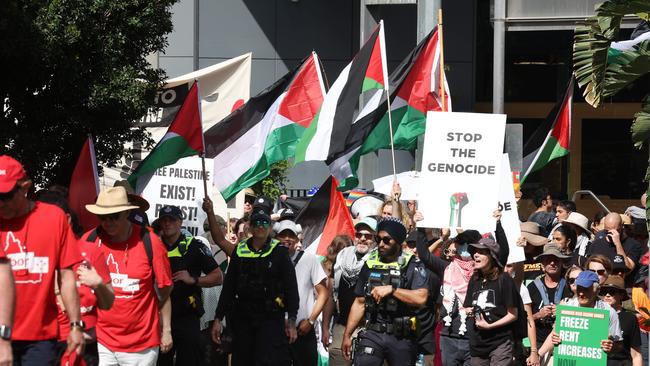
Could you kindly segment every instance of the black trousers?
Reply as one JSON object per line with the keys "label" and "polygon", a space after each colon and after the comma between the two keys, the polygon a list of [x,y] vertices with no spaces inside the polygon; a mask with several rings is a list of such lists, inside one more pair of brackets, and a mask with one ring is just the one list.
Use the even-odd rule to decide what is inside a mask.
{"label": "black trousers", "polygon": [[416,343],[413,339],[403,338],[398,338],[391,334],[383,333],[371,330],[367,330],[359,334],[359,340],[355,351],[353,363],[354,366],[381,366],[386,362],[391,366],[410,366],[414,364],[416,360],[417,347]]}
{"label": "black trousers", "polygon": [[299,335],[294,343],[290,345],[290,352],[293,363],[293,366],[312,366],[318,364],[317,338],[313,326],[309,333],[302,336]]}
{"label": "black trousers", "polygon": [[52,339],[53,340],[33,341],[12,341],[13,363],[14,366],[52,366],[56,364],[56,340]]}
{"label": "black trousers", "polygon": [[184,365],[191,366],[203,366],[203,354],[201,346],[200,318],[193,314],[184,314],[177,316],[172,316],[172,322],[171,320],[172,330],[173,346],[171,350],[165,354],[160,353],[158,358],[157,365],[162,366]]}
{"label": "black trousers", "polygon": [[291,358],[289,352],[289,346],[287,337],[285,333],[285,322],[283,317],[277,315],[270,317],[248,317],[244,315],[233,315],[228,318],[228,326],[232,331],[233,341],[232,366],[278,366],[291,365]]}

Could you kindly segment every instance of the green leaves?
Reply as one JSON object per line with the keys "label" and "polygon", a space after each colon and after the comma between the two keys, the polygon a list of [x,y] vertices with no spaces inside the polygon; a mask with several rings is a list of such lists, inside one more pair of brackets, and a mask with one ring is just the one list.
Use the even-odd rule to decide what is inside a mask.
{"label": "green leaves", "polygon": [[21,160],[36,183],[42,186],[54,183],[67,184],[79,150],[87,134],[94,134],[99,163],[114,164],[124,153],[124,143],[132,140],[152,143],[144,129],[132,128],[132,121],[140,119],[154,103],[156,93],[165,78],[164,71],[151,69],[146,59],[150,53],[163,50],[167,42],[166,35],[172,30],[171,7],[177,0],[5,0],[0,8],[0,32],[3,46],[0,51],[6,72],[0,85],[0,98],[6,101],[6,107],[0,119],[0,150],[7,151]]}
{"label": "green leaves", "polygon": [[587,102],[594,107],[598,107],[600,105],[603,93],[605,75],[607,67],[607,53],[612,39],[605,36],[596,17],[591,17],[581,26],[576,28],[574,38],[574,49],[573,54],[575,78],[580,88],[585,87],[583,94]]}
{"label": "green leaves", "polygon": [[[635,114],[633,123],[631,126],[631,135],[632,141],[637,148],[642,148],[650,139],[650,95],[647,95],[644,100],[642,106],[642,110]],[[649,176],[646,176],[646,180],[648,180]]]}

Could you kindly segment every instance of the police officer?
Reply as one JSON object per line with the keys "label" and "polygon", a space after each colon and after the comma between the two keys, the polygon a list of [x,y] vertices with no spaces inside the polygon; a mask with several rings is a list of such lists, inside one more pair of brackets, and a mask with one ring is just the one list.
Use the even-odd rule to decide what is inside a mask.
{"label": "police officer", "polygon": [[[279,245],[278,241],[271,238],[271,219],[267,205],[254,205],[250,219],[251,237],[239,243],[234,251],[227,271],[221,296],[216,310],[212,333],[213,340],[220,345],[222,332],[221,321],[227,315],[227,324],[232,333],[232,366],[264,365],[275,366],[290,365],[289,343],[293,343],[297,338],[296,321],[299,299],[295,271],[286,247]],[[285,313],[288,317],[285,323]]]}
{"label": "police officer", "polygon": [[353,361],[355,366],[381,365],[385,362],[392,366],[401,365],[412,365],[416,362],[417,346],[416,340],[418,329],[416,318],[416,310],[425,305],[428,295],[428,286],[427,275],[424,268],[414,255],[402,250],[402,244],[406,237],[406,230],[401,220],[388,216],[378,223],[376,240],[379,246],[371,252],[366,264],[362,267],[355,290],[356,299],[351,308],[341,347],[346,357],[350,360],[352,351],[351,335],[364,316],[366,331],[359,333],[358,343],[355,347]]}
{"label": "police officer", "polygon": [[[221,284],[223,280],[223,273],[215,261],[206,245],[200,242],[185,230],[181,230],[184,215],[178,206],[164,206],[159,212],[160,236],[167,249],[174,283],[174,287],[170,296],[172,308],[171,325],[173,344],[171,351],[160,355],[157,365],[203,365],[203,359],[199,341],[200,337],[200,318],[203,314],[202,293],[201,287],[211,287]],[[201,273],[207,274],[201,277]]]}

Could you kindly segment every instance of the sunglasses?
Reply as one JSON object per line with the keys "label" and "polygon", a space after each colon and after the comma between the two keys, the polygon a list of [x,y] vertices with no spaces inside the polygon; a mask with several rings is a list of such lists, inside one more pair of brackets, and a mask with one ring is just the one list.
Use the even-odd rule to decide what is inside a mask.
{"label": "sunglasses", "polygon": [[613,296],[618,295],[622,295],[623,291],[622,291],[618,289],[605,287],[606,288],[602,288],[599,293],[599,296],[604,296],[602,297],[609,295],[613,297]]}
{"label": "sunglasses", "polygon": [[117,213],[115,213],[103,215],[97,215],[98,219],[101,221],[116,221],[120,219],[121,213],[119,212]]}
{"label": "sunglasses", "polygon": [[265,228],[265,229],[270,227],[270,222],[266,220],[257,220],[253,222],[253,227],[261,227]]}
{"label": "sunglasses", "polygon": [[378,235],[375,239],[378,244],[382,242],[387,245],[390,244],[390,243],[393,238],[389,236],[379,237]]}
{"label": "sunglasses", "polygon": [[605,269],[593,270],[589,269],[589,271],[596,273],[600,276],[604,276],[607,275],[607,271]]}
{"label": "sunglasses", "polygon": [[573,278],[568,278],[567,281],[568,284],[571,285],[575,284],[576,278],[577,277],[571,277]]}
{"label": "sunglasses", "polygon": [[5,193],[0,193],[0,201],[7,201],[13,199],[14,197],[20,189],[20,187],[21,186],[17,185],[10,191]]}
{"label": "sunglasses", "polygon": [[357,239],[369,240],[373,239],[373,236],[375,235],[368,233],[362,233],[358,232],[354,234]]}

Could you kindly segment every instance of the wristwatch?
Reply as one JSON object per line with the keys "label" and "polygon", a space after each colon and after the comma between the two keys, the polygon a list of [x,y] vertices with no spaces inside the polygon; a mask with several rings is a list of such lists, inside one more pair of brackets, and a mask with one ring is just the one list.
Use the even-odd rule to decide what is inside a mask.
{"label": "wristwatch", "polygon": [[310,318],[307,318],[308,322],[311,326],[314,326],[315,322],[315,321]]}
{"label": "wristwatch", "polygon": [[12,331],[12,327],[10,326],[4,325],[0,325],[0,338],[4,340],[9,341],[11,340]]}
{"label": "wristwatch", "polygon": [[78,327],[79,328],[83,331],[85,330],[85,322],[82,320],[78,320],[80,321],[75,321],[70,323],[70,328]]}

